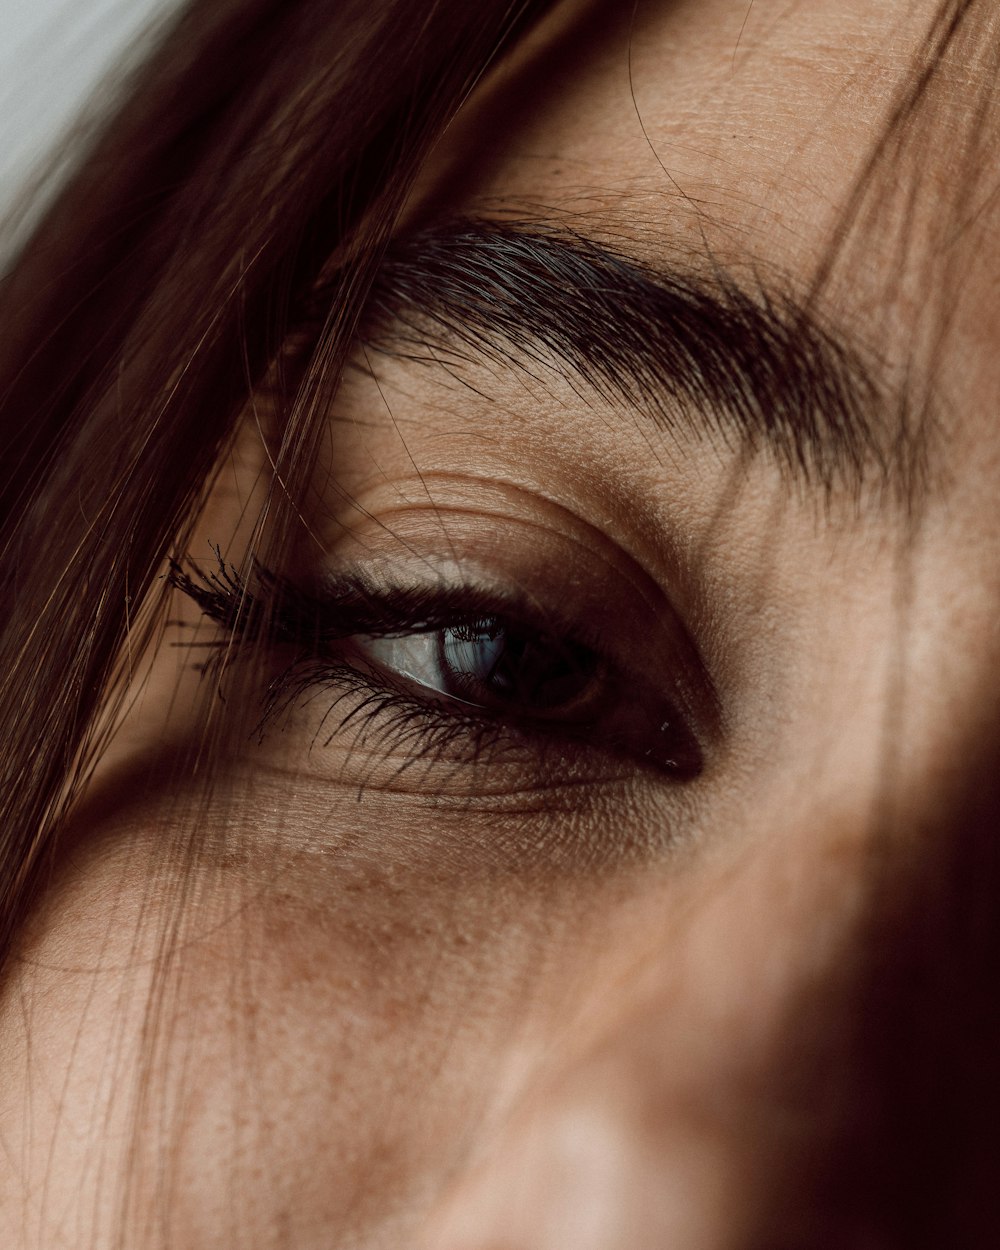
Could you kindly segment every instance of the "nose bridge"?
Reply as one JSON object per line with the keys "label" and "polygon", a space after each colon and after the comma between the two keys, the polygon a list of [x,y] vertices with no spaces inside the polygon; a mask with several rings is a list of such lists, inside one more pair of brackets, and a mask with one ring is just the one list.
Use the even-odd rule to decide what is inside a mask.
{"label": "nose bridge", "polygon": [[897,1250],[992,1247],[1000,1211],[1000,1010],[1000,806],[993,746],[919,822],[912,811],[856,842],[857,854],[812,858],[782,880],[782,838],[749,854],[687,911],[681,930],[664,926],[663,972],[649,967],[607,1005],[604,1028],[567,1065],[552,1057],[500,1134],[458,1184],[432,1222],[427,1250],[669,1250]]}

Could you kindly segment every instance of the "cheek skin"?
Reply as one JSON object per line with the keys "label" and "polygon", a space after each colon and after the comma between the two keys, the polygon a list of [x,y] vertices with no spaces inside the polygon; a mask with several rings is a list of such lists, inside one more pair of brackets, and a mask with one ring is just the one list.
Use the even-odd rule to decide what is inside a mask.
{"label": "cheek skin", "polygon": [[406,1227],[458,1165],[500,1090],[513,1087],[550,1015],[568,996],[539,976],[539,961],[573,970],[562,948],[581,897],[482,882],[462,895],[371,864],[313,875],[311,888],[290,873],[291,889],[237,857],[188,870],[186,903],[176,906],[179,866],[162,845],[176,830],[140,809],[104,832],[101,850],[82,851],[55,886],[28,936],[5,1005],[2,1045],[8,1074],[0,1116],[24,1191],[6,1194],[11,1246],[58,1245],[64,1211],[93,1226],[93,1245],[109,1244],[120,1220],[134,1246],[299,1246],[398,1245]]}
{"label": "cheek skin", "polygon": [[[820,828],[810,847],[774,822],[766,842],[661,876],[644,872],[588,884],[482,881],[464,890],[372,864],[313,871],[311,888],[235,858],[190,869],[186,903],[176,908],[177,864],[162,848],[171,827],[139,812],[64,874],[30,934],[5,1006],[5,1146],[24,1165],[25,1189],[12,1209],[37,1244],[57,1245],[62,1211],[92,1222],[95,1246],[107,1244],[120,1218],[135,1246],[376,1247],[414,1244],[429,1207],[447,1200],[431,1217],[428,1247],[465,1247],[460,1229],[502,1230],[508,1184],[523,1191],[523,1245],[545,1228],[565,1230],[565,1211],[551,1202],[559,1194],[578,1213],[585,1190],[595,1248],[632,1236],[691,1235],[691,1245],[715,1246],[704,1220],[735,1203],[747,1212],[767,1159],[756,1143],[761,1125],[786,1124],[774,1147],[804,1138],[807,1112],[782,1091],[787,1003],[801,985],[829,978],[857,905],[859,844]],[[654,1210],[621,1197],[666,1166],[673,1179]],[[581,1170],[566,1152],[582,1117],[592,1155]]]}
{"label": "cheek skin", "polygon": [[[481,1136],[466,1168],[445,1190],[421,1234],[420,1250],[514,1247],[535,1250],[686,1247],[696,1250],[744,1250],[751,1246],[882,1246],[908,1243],[886,1240],[882,1222],[894,1227],[896,1194],[827,1200],[822,1184],[837,1181],[845,1147],[878,1106],[879,1091],[866,1083],[865,1040],[893,999],[877,999],[872,1020],[864,1018],[869,961],[886,954],[871,950],[874,848],[857,809],[838,819],[827,810],[784,827],[779,817],[738,854],[721,856],[669,901],[647,894],[635,907],[637,927],[615,932],[636,959],[627,974],[605,979],[569,1038],[553,1033],[552,1061],[533,1068],[499,1131]],[[958,794],[919,792],[909,812],[899,812],[903,843],[886,862],[897,886],[889,901],[895,906],[905,897],[899,883],[922,857],[927,839],[955,827]],[[900,1145],[890,1128],[878,1148],[889,1151]],[[919,1108],[924,1090],[909,1090]],[[877,942],[890,931],[876,923]],[[656,933],[659,946],[642,945]]]}

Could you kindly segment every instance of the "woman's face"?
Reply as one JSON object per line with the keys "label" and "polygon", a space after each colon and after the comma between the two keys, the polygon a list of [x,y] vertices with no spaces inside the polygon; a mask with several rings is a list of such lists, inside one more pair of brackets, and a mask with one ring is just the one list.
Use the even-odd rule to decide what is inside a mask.
{"label": "woman's face", "polygon": [[[753,1245],[881,1247],[899,1214],[891,1190],[846,1198],[834,1182],[879,1090],[862,1070],[873,962],[906,933],[908,876],[961,828],[971,786],[982,796],[1000,691],[1000,567],[997,300],[990,119],[975,123],[991,72],[988,54],[961,31],[921,101],[852,198],[903,87],[915,81],[934,3],[747,4],[747,0],[645,1],[559,15],[482,87],[436,151],[406,217],[409,238],[386,270],[380,317],[330,412],[287,578],[315,588],[261,640],[223,638],[224,586],[204,615],[180,589],[156,654],[138,657],[132,698],[9,981],[2,1019],[0,1241],[9,1246],[109,1246],[118,1227],[129,1247],[420,1247],[424,1250],[735,1250]],[[266,398],[226,460],[188,550],[211,575],[210,543],[238,565],[266,493]],[[207,797],[201,773],[182,781],[176,763],[204,732],[205,708],[228,761]],[[259,734],[224,694],[239,666],[275,693]],[[320,600],[353,589],[353,628]],[[225,650],[229,674],[197,663]]]}

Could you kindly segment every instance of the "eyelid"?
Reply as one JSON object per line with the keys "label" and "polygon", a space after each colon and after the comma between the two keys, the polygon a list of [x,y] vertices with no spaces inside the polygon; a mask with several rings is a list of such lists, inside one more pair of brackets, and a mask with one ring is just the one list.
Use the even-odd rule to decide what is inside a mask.
{"label": "eyelid", "polygon": [[[334,632],[340,639],[365,636],[388,639],[395,635],[412,635],[496,615],[535,629],[538,633],[588,647],[626,680],[658,692],[675,706],[699,742],[709,747],[719,731],[720,713],[714,685],[694,644],[666,596],[626,557],[614,564],[593,561],[589,576],[575,575],[568,568],[522,567],[516,587],[504,581],[495,568],[485,569],[453,552],[446,560],[430,561],[411,552],[382,568],[376,578],[364,569],[330,571],[321,582],[323,599],[329,604],[361,606],[365,618],[354,617],[355,629],[342,619]],[[420,673],[410,676],[424,686]]]}
{"label": "eyelid", "polygon": [[[643,677],[653,685],[670,692],[702,741],[712,742],[722,730],[722,706],[716,687],[695,643],[670,597],[632,558],[616,547],[568,549],[561,543],[553,556],[545,552],[544,542],[533,543],[533,530],[522,535],[520,555],[514,542],[505,545],[505,557],[484,562],[474,543],[465,549],[457,531],[451,533],[452,550],[445,560],[417,548],[381,565],[376,576],[366,576],[364,593],[374,603],[384,603],[399,627],[409,633],[422,627],[415,614],[405,615],[426,596],[435,599],[438,608],[433,619],[424,612],[423,628],[442,627],[492,613],[534,626],[541,633],[566,638],[592,649],[626,674]],[[343,575],[331,572],[324,583],[324,594],[339,594],[344,584]]]}
{"label": "eyelid", "polygon": [[[242,606],[235,629],[246,638],[265,628],[269,640],[297,647],[359,635],[382,636],[443,627],[486,614],[505,616],[590,647],[625,672],[642,676],[655,686],[669,691],[701,741],[710,744],[722,732],[723,710],[714,682],[670,591],[617,542],[567,509],[503,483],[485,482],[478,509],[471,506],[475,483],[461,478],[444,497],[366,515],[366,523],[332,545],[324,566],[303,565],[293,578],[256,566],[252,589],[241,585],[236,596]],[[232,627],[231,610],[202,605],[210,615]],[[195,599],[205,590],[195,585],[186,590]]]}
{"label": "eyelid", "polygon": [[[493,589],[470,584],[469,568],[463,585],[405,583],[385,580],[378,586],[365,569],[330,573],[312,590],[258,569],[258,594],[225,566],[197,582],[175,568],[171,579],[238,639],[293,654],[272,681],[265,702],[264,722],[327,689],[333,700],[319,722],[328,746],[348,724],[367,750],[377,743],[393,743],[410,754],[399,767],[404,771],[423,755],[459,764],[477,761],[485,748],[518,766],[509,752],[516,744],[523,776],[543,777],[545,760],[568,777],[573,771],[565,751],[592,759],[588,775],[606,774],[612,757],[663,775],[674,782],[691,780],[703,770],[704,739],[699,718],[685,710],[689,657],[681,657],[667,634],[623,632],[620,615],[592,632],[595,644],[583,643],[599,663],[584,701],[554,710],[552,716],[516,698],[469,702],[457,697],[430,673],[410,670],[394,661],[395,639],[410,649],[422,635],[429,647],[445,628],[503,618],[544,639],[579,647],[584,629],[575,627],[575,618],[588,593],[598,603],[587,581],[570,587],[569,605],[559,602],[559,620],[521,585],[516,596],[506,587]],[[649,641],[662,643],[654,652],[659,673],[649,673]],[[643,654],[629,654],[638,642]]]}

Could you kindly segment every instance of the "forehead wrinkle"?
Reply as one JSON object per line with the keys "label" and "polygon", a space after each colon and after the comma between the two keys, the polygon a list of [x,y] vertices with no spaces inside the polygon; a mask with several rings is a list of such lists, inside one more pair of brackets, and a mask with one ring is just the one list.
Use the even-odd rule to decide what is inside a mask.
{"label": "forehead wrinkle", "polygon": [[759,279],[751,290],[718,265],[706,273],[673,261],[651,262],[575,231],[550,224],[454,219],[399,241],[387,255],[371,302],[365,336],[369,345],[399,356],[465,364],[485,363],[522,369],[557,368],[572,385],[579,384],[662,434],[695,436],[753,456],[767,452],[787,474],[815,489],[857,493],[873,483],[884,493],[910,498],[914,448],[902,446],[884,382],[858,343],[824,322],[812,304]]}

